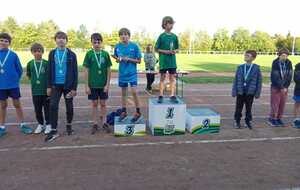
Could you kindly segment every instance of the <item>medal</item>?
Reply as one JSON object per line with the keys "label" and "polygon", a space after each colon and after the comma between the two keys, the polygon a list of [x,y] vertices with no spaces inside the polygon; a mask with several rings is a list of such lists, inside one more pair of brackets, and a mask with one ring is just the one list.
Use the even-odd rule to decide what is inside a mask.
{"label": "medal", "polygon": [[100,69],[98,72],[98,74],[101,74],[102,73]]}
{"label": "medal", "polygon": [[246,81],[247,81],[249,75],[252,69],[253,64],[251,64],[249,69],[248,70],[247,72],[247,66],[245,63],[244,68],[244,84],[245,88],[247,85]]}
{"label": "medal", "polygon": [[42,59],[39,66],[39,70],[37,67],[36,60],[34,60],[34,65],[36,76],[37,79],[36,84],[40,84],[40,81],[39,81],[41,70],[43,65],[43,61]]}
{"label": "medal", "polygon": [[[102,60],[101,51],[100,51],[99,55],[100,53],[99,60],[95,50],[93,50],[96,61],[99,69],[100,69],[101,69]],[[101,74],[101,71],[99,70],[99,72],[97,73]]]}
{"label": "medal", "polygon": [[63,62],[65,55],[67,51],[67,49],[65,49],[61,58],[60,60],[59,55],[58,49],[56,52],[56,59],[58,60],[56,60],[58,63],[60,70],[59,69],[59,74],[63,74],[62,65],[63,67]]}
{"label": "medal", "polygon": [[0,69],[1,67],[0,73],[3,74],[4,74],[5,70],[4,72],[4,66],[10,53],[10,50],[9,49],[2,63],[1,59],[0,62]]}

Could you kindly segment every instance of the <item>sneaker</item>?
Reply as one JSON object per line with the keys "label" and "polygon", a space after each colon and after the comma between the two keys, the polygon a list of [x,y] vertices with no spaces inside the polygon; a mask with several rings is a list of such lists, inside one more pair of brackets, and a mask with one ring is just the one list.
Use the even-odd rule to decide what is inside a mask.
{"label": "sneaker", "polygon": [[47,135],[45,139],[45,142],[50,142],[54,140],[59,137],[59,135],[57,131],[58,130],[50,130],[52,131],[48,134]]}
{"label": "sneaker", "polygon": [[127,112],[123,111],[120,115],[119,118],[119,122],[120,122],[124,121],[127,117]]}
{"label": "sneaker", "polygon": [[236,121],[234,126],[236,130],[237,129],[241,129],[242,127],[239,121]]}
{"label": "sneaker", "polygon": [[132,123],[137,123],[141,118],[141,113],[135,112],[132,119],[131,120]]}
{"label": "sneaker", "polygon": [[50,133],[52,129],[50,124],[49,124],[47,125],[46,126],[44,131],[44,135],[45,133],[46,135]]}
{"label": "sneaker", "polygon": [[276,119],[269,118],[268,121],[269,125],[272,127],[278,127],[279,125]]}
{"label": "sneaker", "polygon": [[66,127],[66,132],[69,137],[71,135],[74,134],[74,130],[72,129],[72,125],[71,124],[67,124]]}
{"label": "sneaker", "polygon": [[249,121],[244,122],[246,123],[246,127],[251,130],[252,130],[253,126],[252,127],[252,123],[253,122]]}
{"label": "sneaker", "polygon": [[38,125],[36,129],[35,128],[34,134],[39,134],[43,132],[45,128],[44,127],[43,125],[39,124]]}
{"label": "sneaker", "polygon": [[24,134],[32,134],[33,133],[33,129],[28,126],[25,124],[20,124],[19,129],[20,127],[21,132]]}
{"label": "sneaker", "polygon": [[6,129],[3,125],[1,128],[0,126],[0,137],[4,136],[6,133]]}
{"label": "sneaker", "polygon": [[277,122],[280,127],[286,127],[285,123],[280,119],[278,119]]}
{"label": "sneaker", "polygon": [[147,87],[145,90],[148,95],[151,95],[152,94],[152,90],[151,89],[147,89]]}
{"label": "sneaker", "polygon": [[162,102],[163,104],[163,96],[159,96],[158,99],[157,103],[161,104]]}
{"label": "sneaker", "polygon": [[171,102],[175,104],[179,103],[178,102],[178,100],[176,96],[171,96],[170,99]]}
{"label": "sneaker", "polygon": [[98,125],[97,124],[93,124],[91,132],[92,136],[93,135],[98,131]]}
{"label": "sneaker", "polygon": [[102,127],[104,130],[105,131],[107,132],[105,133],[110,133],[111,131],[108,124],[106,123],[105,122],[102,126]]}

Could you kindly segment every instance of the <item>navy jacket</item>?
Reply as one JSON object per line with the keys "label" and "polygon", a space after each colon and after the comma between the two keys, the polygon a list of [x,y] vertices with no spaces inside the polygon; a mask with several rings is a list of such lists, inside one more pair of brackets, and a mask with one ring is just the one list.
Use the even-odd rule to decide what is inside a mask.
{"label": "navy jacket", "polygon": [[271,77],[271,87],[279,89],[288,88],[290,85],[292,79],[293,71],[292,63],[291,61],[287,59],[285,63],[286,65],[286,72],[282,78],[280,68],[279,64],[280,64],[279,58],[278,58],[274,60],[272,64]]}
{"label": "navy jacket", "polygon": [[295,83],[294,94],[296,96],[300,96],[300,63],[298,63],[295,67],[294,73],[294,77],[293,78]]}
{"label": "navy jacket", "polygon": [[[67,56],[67,62],[66,77],[64,87],[67,90],[74,90],[76,91],[78,83],[78,75],[77,58],[75,53],[69,49],[67,48],[68,49]],[[50,51],[48,61],[48,88],[50,88],[55,85],[55,55],[55,49],[54,49]]]}
{"label": "navy jacket", "polygon": [[[233,84],[232,89],[232,96],[235,97],[238,95],[245,95],[243,94],[249,95],[253,95],[256,97],[254,98],[259,98],[261,93],[262,85],[262,76],[259,65],[253,63],[252,69],[247,80],[247,81],[244,81],[244,64],[238,66]],[[247,86],[245,88],[244,83],[246,82],[247,84]]]}

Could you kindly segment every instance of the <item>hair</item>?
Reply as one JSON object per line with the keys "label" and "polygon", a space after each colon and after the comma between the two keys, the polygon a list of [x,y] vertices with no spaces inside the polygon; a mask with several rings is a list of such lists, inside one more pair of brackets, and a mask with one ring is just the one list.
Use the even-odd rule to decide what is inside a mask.
{"label": "hair", "polygon": [[32,43],[31,50],[30,48],[31,52],[36,52],[34,51],[40,50],[43,54],[44,52],[44,47],[39,43],[34,43],[33,45]]}
{"label": "hair", "polygon": [[168,24],[174,24],[175,23],[174,19],[170,16],[165,16],[162,21],[162,28],[165,29],[165,26]]}
{"label": "hair", "polygon": [[279,48],[278,55],[279,56],[283,55],[281,54],[285,54],[289,55],[290,53],[288,49],[286,48],[281,48],[280,50]]}
{"label": "hair", "polygon": [[126,34],[130,36],[131,36],[130,30],[126,28],[121,28],[119,31],[119,36],[124,35],[122,34]]}
{"label": "hair", "polygon": [[57,31],[59,32],[56,32],[54,39],[56,40],[58,38],[63,38],[67,40],[68,42],[68,38],[66,33],[61,31]]}
{"label": "hair", "polygon": [[2,32],[0,34],[0,39],[5,39],[9,41],[9,45],[11,43],[12,39],[12,38],[8,33]]}
{"label": "hair", "polygon": [[103,39],[101,34],[99,33],[93,33],[91,36],[91,41],[96,40],[94,41],[99,41],[103,42]]}
{"label": "hair", "polygon": [[254,50],[248,50],[244,53],[247,54],[249,54],[254,58],[258,57],[257,56],[257,52]]}
{"label": "hair", "polygon": [[152,44],[147,44],[146,48],[146,52],[149,53],[151,53],[153,51],[153,47],[152,49],[149,47],[152,47]]}

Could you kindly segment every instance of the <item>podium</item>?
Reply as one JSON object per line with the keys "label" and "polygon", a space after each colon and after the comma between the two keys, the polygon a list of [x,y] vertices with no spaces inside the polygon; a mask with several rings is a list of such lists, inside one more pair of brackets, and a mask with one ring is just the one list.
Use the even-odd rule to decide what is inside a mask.
{"label": "podium", "polygon": [[149,99],[148,110],[149,118],[148,116],[149,122],[149,127],[151,131],[152,135],[156,136],[173,135],[180,135],[185,134],[185,122],[186,108],[186,104],[180,99],[177,100],[180,102],[175,104],[170,102],[170,99],[165,97],[162,104],[157,103],[157,98],[151,98]]}
{"label": "podium", "polygon": [[143,118],[140,119],[138,123],[132,123],[131,121],[132,117],[130,116],[129,116],[121,122],[119,122],[119,117],[115,117],[114,131],[114,135],[117,137],[121,137],[136,136],[142,136],[146,135],[146,128],[145,119]]}
{"label": "podium", "polygon": [[186,121],[187,131],[188,131],[193,134],[203,134],[218,133],[220,129],[220,122],[221,118],[219,113],[216,112],[209,108],[189,108],[191,109],[187,109],[186,116]]}

